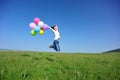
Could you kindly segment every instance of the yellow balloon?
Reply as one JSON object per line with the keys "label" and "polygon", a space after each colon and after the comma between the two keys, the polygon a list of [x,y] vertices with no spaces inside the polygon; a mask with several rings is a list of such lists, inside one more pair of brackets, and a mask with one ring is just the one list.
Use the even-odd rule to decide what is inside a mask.
{"label": "yellow balloon", "polygon": [[39,33],[40,35],[44,34],[44,30],[40,30]]}

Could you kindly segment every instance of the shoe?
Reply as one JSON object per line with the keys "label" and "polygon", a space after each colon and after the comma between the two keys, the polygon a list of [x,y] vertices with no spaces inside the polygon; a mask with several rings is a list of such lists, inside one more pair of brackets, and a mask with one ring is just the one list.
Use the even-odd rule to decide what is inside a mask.
{"label": "shoe", "polygon": [[53,45],[50,45],[49,48],[53,48]]}

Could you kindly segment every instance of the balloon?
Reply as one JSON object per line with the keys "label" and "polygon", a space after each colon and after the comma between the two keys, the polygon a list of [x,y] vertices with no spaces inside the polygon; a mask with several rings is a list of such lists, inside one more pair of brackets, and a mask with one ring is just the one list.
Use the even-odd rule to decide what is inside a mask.
{"label": "balloon", "polygon": [[40,30],[39,34],[41,35],[44,34],[44,30]]}
{"label": "balloon", "polygon": [[46,30],[50,27],[46,24],[43,25],[44,30]]}
{"label": "balloon", "polygon": [[32,23],[29,24],[29,27],[32,29],[34,29],[36,25],[36,24],[32,22]]}
{"label": "balloon", "polygon": [[45,25],[43,21],[40,21],[40,19],[36,17],[35,19],[34,17],[34,22],[30,23],[29,26],[32,30],[31,30],[30,34],[33,36],[35,36],[38,32],[40,35],[44,34],[44,30],[46,30],[50,27],[46,24]]}
{"label": "balloon", "polygon": [[35,32],[39,32],[40,30],[40,29],[37,25],[34,29]]}
{"label": "balloon", "polygon": [[38,18],[34,18],[34,23],[37,24],[39,24],[37,23],[41,20]]}
{"label": "balloon", "polygon": [[44,30],[43,26],[42,28],[41,26],[40,30]]}
{"label": "balloon", "polygon": [[30,34],[33,36],[37,35],[35,34],[37,33],[33,30],[31,30]]}
{"label": "balloon", "polygon": [[42,22],[41,20],[39,23],[38,21],[38,26],[42,27],[44,24],[43,20]]}

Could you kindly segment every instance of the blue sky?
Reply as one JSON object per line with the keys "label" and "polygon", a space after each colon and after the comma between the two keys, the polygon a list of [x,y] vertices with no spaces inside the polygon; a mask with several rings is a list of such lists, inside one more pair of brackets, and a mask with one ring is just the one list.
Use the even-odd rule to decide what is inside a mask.
{"label": "blue sky", "polygon": [[29,23],[33,22],[34,17],[39,17],[42,21],[50,26],[56,24],[58,25],[61,36],[60,44],[62,53],[63,52],[95,52],[101,52],[117,48],[120,48],[120,5],[119,7],[120,1],[118,0],[0,0],[0,48],[3,49],[14,49],[21,50],[40,51],[44,51],[53,52],[54,50],[48,48],[48,47],[53,41],[54,37],[53,33],[49,30],[45,31],[44,35],[40,35],[38,34],[34,37],[30,35],[31,28],[30,30],[29,26]]}

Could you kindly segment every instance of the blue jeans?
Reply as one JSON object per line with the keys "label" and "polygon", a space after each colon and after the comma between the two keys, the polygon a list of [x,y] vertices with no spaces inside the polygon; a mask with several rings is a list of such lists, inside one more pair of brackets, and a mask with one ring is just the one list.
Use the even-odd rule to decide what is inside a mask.
{"label": "blue jeans", "polygon": [[57,51],[60,51],[59,41],[58,40],[54,40],[53,44],[53,48]]}

